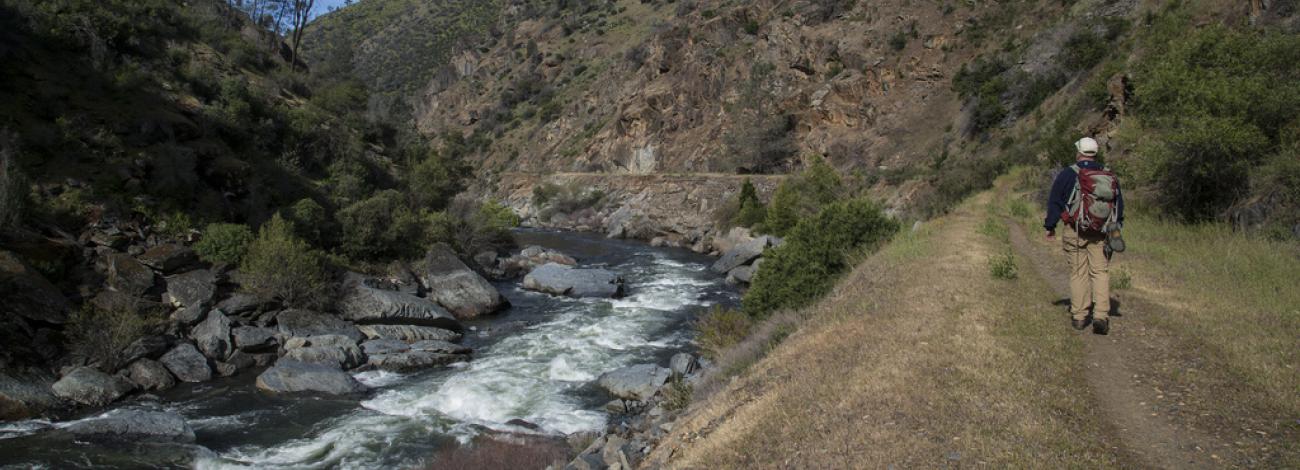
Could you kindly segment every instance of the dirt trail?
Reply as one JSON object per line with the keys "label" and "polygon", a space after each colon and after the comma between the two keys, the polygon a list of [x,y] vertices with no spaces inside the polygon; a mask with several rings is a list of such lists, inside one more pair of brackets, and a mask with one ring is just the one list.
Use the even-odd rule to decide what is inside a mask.
{"label": "dirt trail", "polygon": [[[1135,374],[1128,365],[1142,356],[1135,344],[1143,338],[1125,335],[1125,330],[1134,328],[1142,322],[1142,312],[1122,312],[1117,309],[1113,314],[1111,332],[1108,336],[1094,335],[1090,329],[1084,330],[1086,377],[1099,405],[1098,410],[1114,428],[1123,450],[1143,466],[1155,468],[1181,469],[1190,468],[1214,468],[1222,464],[1212,459],[1210,449],[1225,447],[1222,443],[1194,429],[1176,424],[1155,412],[1147,403],[1149,394],[1135,379]],[[1030,242],[1021,226],[1014,221],[1009,221],[1012,244],[1018,256],[1029,261],[1036,273],[1046,281],[1060,298],[1068,302],[1069,293],[1068,274],[1064,266],[1065,260],[1057,251]],[[1062,326],[1066,324],[1067,315],[1061,315]]]}

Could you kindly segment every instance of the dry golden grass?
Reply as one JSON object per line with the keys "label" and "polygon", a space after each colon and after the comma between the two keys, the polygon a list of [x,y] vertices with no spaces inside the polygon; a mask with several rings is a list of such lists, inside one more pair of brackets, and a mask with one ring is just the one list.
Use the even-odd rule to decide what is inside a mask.
{"label": "dry golden grass", "polygon": [[1042,300],[1053,298],[1042,281],[1028,275],[1014,282],[991,279],[986,264],[990,255],[1005,249],[1001,240],[976,235],[991,196],[983,195],[916,233],[906,234],[862,264],[841,282],[833,294],[802,314],[806,324],[748,370],[682,418],[649,460],[674,468],[846,468],[966,466],[1029,467],[1112,467],[1118,464],[1101,424],[1087,412],[1090,398],[1079,359],[1082,344],[1067,326],[1059,309]]}

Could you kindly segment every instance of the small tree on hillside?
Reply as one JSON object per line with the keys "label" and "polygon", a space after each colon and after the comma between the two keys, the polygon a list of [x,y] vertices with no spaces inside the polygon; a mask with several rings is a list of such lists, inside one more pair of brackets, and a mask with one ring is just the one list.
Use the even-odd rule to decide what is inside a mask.
{"label": "small tree on hillside", "polygon": [[733,225],[744,227],[752,227],[762,222],[766,218],[767,212],[766,208],[758,197],[756,189],[750,179],[746,178],[743,183],[738,198],[738,206],[739,208],[733,221]]}
{"label": "small tree on hillside", "polygon": [[791,177],[780,185],[774,194],[763,223],[763,229],[773,235],[784,236],[802,219],[816,214],[821,208],[838,200],[843,194],[843,184],[836,171],[823,158],[815,157],[807,169],[798,175]]}
{"label": "small tree on hillside", "polygon": [[260,229],[257,239],[250,243],[240,266],[240,281],[242,289],[265,301],[276,301],[290,307],[317,307],[327,304],[330,294],[330,280],[324,256],[295,235],[292,225],[277,214]]}

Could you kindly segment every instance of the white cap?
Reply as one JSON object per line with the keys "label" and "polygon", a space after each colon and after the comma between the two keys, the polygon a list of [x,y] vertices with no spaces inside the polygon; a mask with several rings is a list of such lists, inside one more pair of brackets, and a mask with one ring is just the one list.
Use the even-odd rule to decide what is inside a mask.
{"label": "white cap", "polygon": [[1075,143],[1077,151],[1081,154],[1089,156],[1095,156],[1098,152],[1098,143],[1093,138],[1087,137],[1083,137]]}

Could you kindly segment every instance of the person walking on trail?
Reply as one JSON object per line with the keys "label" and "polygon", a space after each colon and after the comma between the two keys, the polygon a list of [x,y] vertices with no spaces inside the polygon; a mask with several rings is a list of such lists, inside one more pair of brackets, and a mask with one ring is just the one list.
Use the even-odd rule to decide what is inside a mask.
{"label": "person walking on trail", "polygon": [[1111,249],[1123,251],[1117,235],[1124,219],[1122,198],[1117,176],[1097,160],[1098,144],[1093,138],[1085,137],[1075,143],[1077,155],[1075,163],[1063,169],[1056,177],[1051,188],[1044,223],[1047,240],[1055,240],[1058,221],[1064,223],[1060,239],[1071,268],[1070,281],[1070,312],[1075,330],[1082,330],[1088,326],[1088,315],[1091,310],[1094,333],[1105,335],[1109,332],[1110,293],[1108,267]]}

